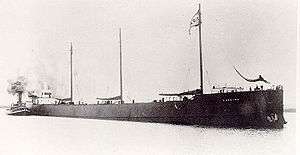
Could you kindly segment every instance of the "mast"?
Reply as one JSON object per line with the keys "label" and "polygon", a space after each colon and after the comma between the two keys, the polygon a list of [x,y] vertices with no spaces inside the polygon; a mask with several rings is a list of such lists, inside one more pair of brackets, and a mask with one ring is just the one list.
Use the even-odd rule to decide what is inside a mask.
{"label": "mast", "polygon": [[199,31],[199,44],[200,60],[200,94],[203,94],[203,69],[202,54],[202,49],[201,34],[201,5],[199,2],[199,13],[198,11],[199,17],[199,25],[198,23]]}
{"label": "mast", "polygon": [[123,102],[123,97],[122,82],[122,51],[121,36],[121,28],[119,28],[119,39],[120,53],[120,97],[121,105]]}
{"label": "mast", "polygon": [[73,61],[72,57],[73,53],[73,46],[71,41],[70,46],[70,102],[73,103],[73,75],[72,77],[73,72],[72,74],[73,70],[72,72],[73,63],[72,61]]}

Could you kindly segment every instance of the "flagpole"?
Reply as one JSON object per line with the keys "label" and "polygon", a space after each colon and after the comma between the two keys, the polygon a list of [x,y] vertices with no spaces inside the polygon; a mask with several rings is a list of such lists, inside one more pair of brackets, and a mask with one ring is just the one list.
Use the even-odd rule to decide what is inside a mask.
{"label": "flagpole", "polygon": [[201,5],[199,2],[199,12],[198,10],[199,18],[199,25],[198,23],[199,31],[199,44],[200,60],[200,93],[203,94],[203,72],[202,57],[202,50],[201,35]]}

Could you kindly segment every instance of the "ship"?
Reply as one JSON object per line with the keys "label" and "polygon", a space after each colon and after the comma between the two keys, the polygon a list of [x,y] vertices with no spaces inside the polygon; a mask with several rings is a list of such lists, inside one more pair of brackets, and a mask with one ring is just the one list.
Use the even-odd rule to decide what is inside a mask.
{"label": "ship", "polygon": [[8,110],[7,114],[10,115],[23,116],[30,115],[30,109],[25,105],[27,104],[22,103],[24,104],[13,104],[9,107],[11,108],[6,109]]}
{"label": "ship", "polygon": [[[70,98],[62,102],[58,102],[54,104],[33,104],[30,110],[30,115],[47,116],[98,119],[124,121],[147,122],[174,124],[203,126],[227,128],[260,128],[283,129],[285,122],[283,112],[283,87],[280,85],[270,89],[256,88],[252,90],[244,90],[239,87],[228,87],[216,88],[219,92],[207,94],[203,93],[203,73],[202,56],[201,33],[201,7],[199,3],[199,8],[192,20],[191,26],[198,27],[199,31],[200,73],[200,88],[195,90],[178,93],[162,93],[163,98],[152,102],[138,103],[125,103],[123,99],[122,76],[122,59],[121,28],[119,32],[120,54],[120,95],[114,97],[102,98],[98,98],[97,104],[74,104],[73,97],[72,65],[73,46],[71,42],[70,51]],[[250,82],[263,81],[260,75],[259,78]],[[179,98],[179,100],[172,100],[173,96]],[[170,99],[165,101],[165,97]]]}
{"label": "ship", "polygon": [[[8,109],[7,110],[7,114],[9,115],[24,116],[32,114],[30,113],[30,109],[27,105],[26,107],[26,102],[22,102],[22,96],[24,91],[19,89],[20,90],[16,91],[16,93],[18,97],[18,99],[16,103],[12,103]],[[22,87],[20,82],[16,82],[13,88],[14,88],[18,89],[18,88]]]}

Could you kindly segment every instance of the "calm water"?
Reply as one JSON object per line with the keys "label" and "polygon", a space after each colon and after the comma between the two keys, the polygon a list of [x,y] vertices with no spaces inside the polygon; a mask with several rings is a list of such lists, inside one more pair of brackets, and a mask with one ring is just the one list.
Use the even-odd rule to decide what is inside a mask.
{"label": "calm water", "polygon": [[7,116],[4,109],[0,109],[0,154],[7,155],[15,154],[16,155],[21,155],[59,154],[63,155],[68,154],[76,155],[91,154],[178,154],[253,154],[295,154],[296,142],[295,136],[296,132],[296,113],[286,113],[285,117],[288,123],[283,130],[257,130],[249,129],[245,130],[237,129],[226,129],[206,128],[150,123],[125,122],[113,121],[64,118],[29,116]]}

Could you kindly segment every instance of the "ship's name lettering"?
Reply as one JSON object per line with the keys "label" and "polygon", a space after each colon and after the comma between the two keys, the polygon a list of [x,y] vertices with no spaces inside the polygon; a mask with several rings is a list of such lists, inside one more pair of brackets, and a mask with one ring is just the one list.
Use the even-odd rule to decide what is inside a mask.
{"label": "ship's name lettering", "polygon": [[235,101],[239,101],[241,99],[236,98],[232,98],[234,99],[222,99],[223,102],[228,102]]}

